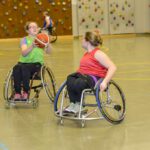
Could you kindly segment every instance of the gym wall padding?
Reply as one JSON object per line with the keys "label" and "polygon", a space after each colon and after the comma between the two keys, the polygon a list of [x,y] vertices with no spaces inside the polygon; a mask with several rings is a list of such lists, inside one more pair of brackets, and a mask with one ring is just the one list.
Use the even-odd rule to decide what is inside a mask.
{"label": "gym wall padding", "polygon": [[140,33],[150,33],[150,0],[72,0],[72,8],[73,31],[73,35],[76,36],[83,35],[84,32],[95,29],[100,29],[102,35],[103,34],[113,34]]}
{"label": "gym wall padding", "polygon": [[72,33],[72,17],[71,4],[71,0],[1,0],[0,3],[0,38],[12,38],[21,37],[25,35],[26,35],[24,28],[25,23],[28,21],[36,21],[40,27],[42,27],[44,18],[43,17],[42,13],[44,12],[42,11],[48,11],[55,24],[56,25],[57,25],[56,31],[58,35],[71,35]]}

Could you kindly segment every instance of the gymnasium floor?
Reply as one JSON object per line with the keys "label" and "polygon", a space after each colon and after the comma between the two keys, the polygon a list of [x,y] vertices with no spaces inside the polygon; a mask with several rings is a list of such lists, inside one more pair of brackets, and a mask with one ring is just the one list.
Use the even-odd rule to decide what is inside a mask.
{"label": "gymnasium floor", "polygon": [[[134,35],[123,35],[125,36],[104,37],[104,42],[105,48],[102,49],[110,56],[117,66],[118,69],[114,78],[114,79],[121,87],[125,93],[127,109],[125,121],[118,125],[112,125],[108,122],[104,120],[98,121],[90,121],[86,123],[86,128],[81,128],[80,122],[65,120],[63,127],[58,122],[59,119],[55,117],[53,110],[53,106],[49,101],[43,90],[40,95],[40,103],[38,108],[34,109],[28,106],[5,109],[4,105],[3,90],[3,84],[8,70],[17,62],[19,54],[19,39],[13,40],[0,40],[0,72],[1,70],[0,79],[0,124],[0,150],[75,150],[130,150],[150,150],[150,144],[149,140],[150,136],[150,35],[142,35],[138,36]],[[50,56],[45,56],[45,61],[48,66],[50,66],[54,73],[57,81],[57,88],[63,82],[68,74],[76,70],[83,52],[79,39],[74,39],[71,37],[59,37],[57,42],[53,44],[53,50]]]}

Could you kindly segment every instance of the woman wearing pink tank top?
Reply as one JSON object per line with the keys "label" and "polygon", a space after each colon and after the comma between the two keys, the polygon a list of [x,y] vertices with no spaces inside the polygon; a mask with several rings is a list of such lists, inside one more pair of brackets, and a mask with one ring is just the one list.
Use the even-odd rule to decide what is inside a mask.
{"label": "woman wearing pink tank top", "polygon": [[109,81],[110,81],[114,74],[116,70],[116,66],[115,65],[105,53],[101,51],[101,50],[97,47],[102,45],[102,39],[100,35],[99,31],[95,31],[91,32],[86,32],[84,37],[83,38],[82,42],[82,46],[86,51],[82,58],[81,57],[80,65],[76,73],[70,74],[67,78],[67,88],[70,100],[70,105],[64,111],[76,113],[78,112],[80,107],[80,103],[81,95],[83,90],[88,88],[92,88],[96,85],[95,84],[99,78],[103,78],[103,80],[101,84],[100,85],[100,90],[103,91],[105,90]]}

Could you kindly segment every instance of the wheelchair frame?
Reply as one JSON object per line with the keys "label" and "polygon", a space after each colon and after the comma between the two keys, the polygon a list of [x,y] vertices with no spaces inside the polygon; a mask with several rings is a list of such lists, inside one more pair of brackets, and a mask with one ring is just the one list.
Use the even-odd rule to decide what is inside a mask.
{"label": "wheelchair frame", "polygon": [[[11,104],[14,105],[18,103],[24,103],[29,104],[31,103],[34,109],[35,108],[37,107],[39,102],[38,100],[40,91],[44,88],[44,90],[50,101],[50,102],[54,102],[54,98],[56,94],[56,81],[54,76],[53,73],[50,68],[43,65],[41,68],[40,72],[36,72],[31,78],[30,83],[30,89],[28,99],[26,101],[18,100],[20,101],[15,101],[14,102],[13,97],[15,93],[13,83],[14,85],[13,77],[12,72],[13,74],[13,69],[10,69],[5,80],[3,90],[3,94],[5,102],[5,108],[10,108]],[[33,84],[34,80],[40,81],[39,82],[39,84],[34,86]],[[35,94],[34,95],[31,99],[31,90],[33,90]],[[46,82],[49,81],[49,83]],[[10,94],[9,92],[10,89]],[[47,78],[48,76],[48,80]],[[50,88],[52,89],[49,89]]]}
{"label": "wheelchair frame", "polygon": [[[67,96],[66,81],[62,84],[56,95],[54,102],[54,107],[55,115],[60,118],[60,123],[63,124],[63,119],[66,119],[77,120],[81,121],[81,126],[84,127],[87,120],[93,120],[104,119],[104,118],[108,121],[113,124],[117,124],[121,123],[124,119],[125,115],[125,108],[126,110],[125,103],[125,97],[123,92],[116,82],[112,80],[109,83],[106,90],[103,92],[100,92],[100,86],[102,79],[98,80],[95,86],[94,91],[91,89],[84,89],[82,92],[80,104],[80,109],[78,113],[76,114],[65,113],[64,110],[65,109],[64,104],[64,100]],[[119,96],[121,100],[122,106],[114,101],[113,100],[110,93],[112,88],[114,88]],[[84,99],[87,95],[94,95],[96,99],[96,103],[94,104],[87,104]],[[113,116],[107,112],[107,108],[114,109],[114,111],[118,112],[119,116],[119,118],[113,118]],[[87,107],[93,107],[95,108],[89,111],[89,112],[85,109],[82,110],[82,106]],[[61,102],[58,102],[59,97],[61,93],[62,92]],[[105,95],[105,102],[103,102],[103,100],[102,93],[106,94]],[[58,103],[60,103],[60,108],[58,108]],[[92,116],[94,113],[94,117]],[[106,106],[106,110],[105,108]]]}

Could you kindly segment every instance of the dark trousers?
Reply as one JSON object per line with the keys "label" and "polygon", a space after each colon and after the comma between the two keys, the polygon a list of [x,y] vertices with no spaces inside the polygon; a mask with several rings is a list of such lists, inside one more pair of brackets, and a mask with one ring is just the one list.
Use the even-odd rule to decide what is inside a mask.
{"label": "dark trousers", "polygon": [[52,35],[52,31],[53,27],[48,27],[47,30],[48,30],[48,34],[51,35]]}
{"label": "dark trousers", "polygon": [[21,95],[21,86],[22,84],[23,91],[24,91],[28,93],[29,89],[30,89],[29,85],[31,77],[32,77],[35,72],[39,72],[41,68],[41,64],[39,63],[18,63],[18,64],[14,66],[13,70],[14,84],[15,91],[16,93],[20,93]]}
{"label": "dark trousers", "polygon": [[70,102],[74,103],[76,102],[80,102],[81,98],[82,91],[85,89],[89,88],[93,88],[95,85],[95,81],[92,79],[93,78],[87,75],[83,77],[81,74],[77,73],[74,73],[70,75],[67,78],[67,89],[70,100]]}

